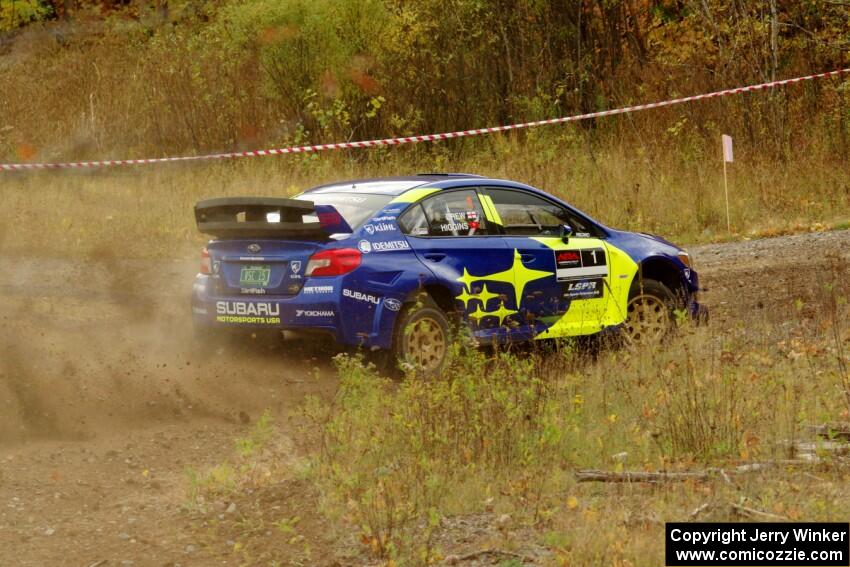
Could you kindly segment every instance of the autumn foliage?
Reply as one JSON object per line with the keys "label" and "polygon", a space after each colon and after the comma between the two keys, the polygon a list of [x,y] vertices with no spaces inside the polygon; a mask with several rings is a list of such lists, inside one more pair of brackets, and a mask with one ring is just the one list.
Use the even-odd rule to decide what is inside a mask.
{"label": "autumn foliage", "polygon": [[[41,159],[198,152],[295,143],[360,139],[460,129],[592,111],[848,66],[850,9],[841,3],[763,1],[677,0],[580,1],[378,0],[223,0],[215,2],[98,3],[1,0],[0,28],[17,28],[5,33],[0,100],[0,155],[13,160],[21,143],[37,148]],[[847,82],[837,79],[790,89],[701,103],[685,109],[584,124],[599,136],[640,138],[666,130],[646,126],[663,120],[698,137],[713,136],[721,126],[744,134],[748,141],[778,159],[793,147],[814,140],[845,158],[848,150]]]}

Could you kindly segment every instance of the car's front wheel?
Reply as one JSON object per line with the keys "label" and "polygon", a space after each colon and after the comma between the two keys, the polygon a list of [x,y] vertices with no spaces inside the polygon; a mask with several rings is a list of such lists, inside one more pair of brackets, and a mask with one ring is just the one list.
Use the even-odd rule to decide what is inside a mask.
{"label": "car's front wheel", "polygon": [[423,375],[435,375],[441,371],[447,359],[451,342],[450,324],[447,316],[428,295],[421,295],[416,301],[406,304],[399,316],[393,342],[393,356],[403,370]]}
{"label": "car's front wheel", "polygon": [[672,291],[665,285],[658,281],[650,279],[637,279],[631,289],[627,309],[627,316],[623,331],[623,335],[627,344],[634,346],[656,345],[662,343],[671,333],[675,327],[675,297]]}

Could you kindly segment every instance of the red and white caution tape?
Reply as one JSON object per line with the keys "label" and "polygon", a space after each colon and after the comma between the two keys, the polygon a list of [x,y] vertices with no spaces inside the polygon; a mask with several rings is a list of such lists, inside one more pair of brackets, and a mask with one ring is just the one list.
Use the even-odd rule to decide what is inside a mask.
{"label": "red and white caution tape", "polygon": [[850,68],[735,88],[663,101],[571,116],[499,126],[451,132],[393,138],[258,150],[200,155],[139,159],[90,161],[58,163],[22,163],[0,164],[0,171],[73,168],[86,168],[123,165],[134,165],[226,159],[313,152],[343,149],[367,148],[398,145],[466,137],[513,130],[532,128],[545,125],[565,123],[676,105],[700,100],[761,90],[822,78],[834,77],[850,73]]}

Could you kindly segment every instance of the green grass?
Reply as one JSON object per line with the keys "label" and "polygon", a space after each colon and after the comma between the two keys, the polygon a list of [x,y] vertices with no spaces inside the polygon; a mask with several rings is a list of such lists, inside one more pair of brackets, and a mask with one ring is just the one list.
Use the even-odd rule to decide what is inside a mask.
{"label": "green grass", "polygon": [[735,476],[728,484],[723,479],[654,485],[578,484],[572,473],[578,469],[631,470],[703,470],[710,467],[733,468],[742,463],[781,461],[794,458],[788,442],[806,436],[803,424],[846,420],[848,377],[840,362],[850,338],[846,282],[827,287],[816,318],[788,322],[744,317],[729,329],[681,327],[678,337],[662,349],[634,353],[626,350],[603,351],[596,361],[578,354],[567,344],[493,356],[459,346],[443,376],[426,380],[410,377],[399,384],[381,377],[355,359],[339,358],[340,391],[332,406],[312,405],[313,428],[323,427],[322,452],[316,456],[315,481],[323,488],[327,508],[350,520],[373,555],[412,565],[439,560],[447,551],[431,543],[440,518],[481,514],[488,510],[509,514],[517,536],[498,542],[499,547],[528,545],[528,534],[551,551],[558,562],[648,565],[663,563],[663,522],[688,519],[693,510],[706,503],[703,519],[726,521],[740,519],[739,505],[796,520],[839,520],[848,500],[835,490],[847,473],[842,462],[824,453],[820,465],[800,468],[779,466],[763,472]]}
{"label": "green grass", "polygon": [[225,163],[143,167],[89,171],[0,174],[0,189],[4,202],[0,217],[0,248],[6,254],[30,254],[37,250],[52,254],[84,257],[110,250],[122,256],[193,258],[206,239],[195,229],[192,207],[201,198],[234,195],[290,195],[317,184],[341,179],[433,171],[466,171],[533,184],[568,201],[611,227],[656,233],[686,244],[827,228],[834,222],[846,227],[846,212],[850,206],[850,169],[832,166],[826,156],[801,156],[779,167],[774,163],[736,163],[731,175],[730,206],[734,235],[727,234],[721,175],[716,163],[670,155],[651,159],[624,146],[593,149],[592,153],[572,136],[579,135],[568,127],[561,138],[527,136],[522,142],[503,136],[473,144],[458,158],[447,150],[460,147],[405,148],[395,153],[381,150],[365,151],[351,158],[338,154],[265,158]]}

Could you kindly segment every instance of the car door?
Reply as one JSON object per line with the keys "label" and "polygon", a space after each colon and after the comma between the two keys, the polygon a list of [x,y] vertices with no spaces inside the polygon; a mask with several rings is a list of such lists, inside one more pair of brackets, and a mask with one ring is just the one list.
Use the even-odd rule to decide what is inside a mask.
{"label": "car door", "polygon": [[[601,229],[559,204],[533,192],[519,188],[489,187],[483,190],[483,199],[492,224],[498,226],[504,235],[506,245],[519,259],[514,271],[519,316],[525,323],[525,332],[528,338],[552,338],[592,334],[615,322],[620,316],[610,314],[611,280],[612,276],[608,250]],[[571,227],[574,233],[566,240],[561,237],[561,230],[564,225]]]}
{"label": "car door", "polygon": [[514,260],[500,235],[492,233],[477,192],[473,187],[440,191],[409,207],[399,218],[399,226],[406,235],[413,250],[444,286],[449,288],[457,308],[469,324],[475,337],[485,341],[502,339],[509,327],[519,327],[514,300]]}

